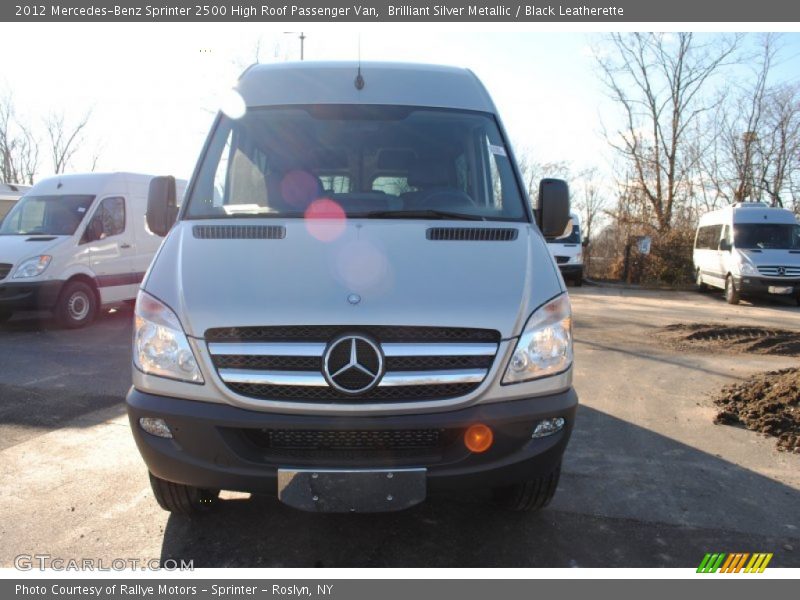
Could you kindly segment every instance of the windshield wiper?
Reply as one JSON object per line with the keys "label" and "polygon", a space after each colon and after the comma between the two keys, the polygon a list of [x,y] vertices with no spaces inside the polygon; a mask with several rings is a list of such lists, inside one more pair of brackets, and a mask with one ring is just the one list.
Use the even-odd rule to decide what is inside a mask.
{"label": "windshield wiper", "polygon": [[373,211],[362,214],[351,215],[355,218],[374,218],[378,219],[382,218],[391,219],[428,219],[451,220],[460,220],[483,221],[488,220],[483,216],[437,210],[431,209],[424,209],[420,210],[387,210]]}

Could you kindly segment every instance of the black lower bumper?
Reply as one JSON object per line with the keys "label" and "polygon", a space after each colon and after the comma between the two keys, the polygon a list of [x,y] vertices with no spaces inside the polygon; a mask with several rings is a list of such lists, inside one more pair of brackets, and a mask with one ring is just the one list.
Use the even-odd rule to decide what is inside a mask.
{"label": "black lower bumper", "polygon": [[[156,476],[169,481],[198,487],[260,493],[276,493],[278,468],[387,469],[406,467],[426,467],[428,489],[501,486],[531,479],[549,472],[559,463],[567,445],[573,425],[578,399],[573,389],[549,396],[505,402],[483,404],[455,411],[424,414],[381,416],[337,416],[274,414],[245,410],[232,406],[157,396],[131,389],[127,397],[127,407],[134,438],[148,469]],[[374,432],[377,437],[393,431],[410,435],[419,430],[442,432],[442,446],[419,453],[404,451],[339,451],[288,449],[275,450],[253,441],[266,438],[265,431],[291,432],[306,436],[308,432]],[[489,450],[479,454],[468,452],[463,443],[463,431],[474,423],[482,423],[493,428],[495,442]],[[140,417],[163,417],[173,433],[173,440],[147,434],[139,424]],[[540,420],[562,416],[566,423],[562,430],[547,437],[532,439],[533,428]]]}
{"label": "black lower bumper", "polygon": [[[741,294],[748,295],[770,296],[783,295],[787,297],[797,297],[800,293],[800,278],[778,278],[774,277],[770,278],[750,276],[739,276],[734,279],[737,289]],[[786,294],[776,294],[769,289],[786,288],[792,288],[790,292]]]}
{"label": "black lower bumper", "polygon": [[0,309],[9,311],[26,310],[51,310],[55,305],[64,282],[57,280],[30,282],[0,282]]}
{"label": "black lower bumper", "polygon": [[584,268],[582,264],[559,264],[558,266],[562,274],[565,279],[574,279],[583,277],[583,272]]}

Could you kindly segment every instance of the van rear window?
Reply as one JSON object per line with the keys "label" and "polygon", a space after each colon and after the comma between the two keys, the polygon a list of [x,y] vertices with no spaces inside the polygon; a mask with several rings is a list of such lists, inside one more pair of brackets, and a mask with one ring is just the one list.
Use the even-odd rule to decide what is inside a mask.
{"label": "van rear window", "polygon": [[185,218],[264,217],[303,217],[316,200],[334,201],[348,217],[379,218],[404,216],[419,219],[436,212],[473,219],[494,220],[527,220],[523,198],[499,129],[493,115],[464,111],[424,108],[380,106],[329,106],[251,109],[236,121],[222,115],[208,146],[186,207]]}

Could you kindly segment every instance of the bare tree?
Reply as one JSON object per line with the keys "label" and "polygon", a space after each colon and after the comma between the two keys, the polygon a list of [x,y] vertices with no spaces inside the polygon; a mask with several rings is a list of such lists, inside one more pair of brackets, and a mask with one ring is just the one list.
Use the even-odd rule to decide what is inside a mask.
{"label": "bare tree", "polygon": [[59,174],[65,172],[84,139],[83,138],[84,131],[88,124],[92,111],[88,112],[74,124],[68,124],[64,113],[51,113],[44,122],[48,137],[54,173]]}
{"label": "bare tree", "polygon": [[738,82],[734,88],[723,93],[718,107],[704,127],[707,139],[704,150],[699,152],[701,168],[697,176],[701,187],[711,187],[710,191],[702,190],[705,196],[713,196],[725,203],[764,200],[775,205],[783,205],[782,195],[787,195],[793,200],[796,195],[795,183],[800,165],[800,88],[795,84],[768,85],[770,72],[778,57],[779,37],[775,34],[765,34],[761,40],[761,51],[754,62],[752,79]]}
{"label": "bare tree", "polygon": [[605,199],[602,194],[600,184],[598,180],[598,170],[595,166],[580,172],[577,177],[581,182],[581,190],[574,203],[574,207],[581,217],[583,231],[585,239],[591,239],[595,224],[602,215],[605,208]]}
{"label": "bare tree", "polygon": [[0,181],[11,183],[23,183],[32,184],[38,164],[39,154],[39,144],[32,131],[17,119],[12,96],[9,94],[0,99]]}
{"label": "bare tree", "polygon": [[655,227],[662,232],[670,230],[676,203],[688,198],[695,157],[690,151],[689,134],[698,117],[715,106],[705,93],[713,76],[733,61],[742,36],[718,37],[708,42],[699,42],[692,33],[663,34],[655,33],[613,33],[608,36],[610,52],[596,52],[602,80],[610,98],[621,107],[625,125],[613,135],[606,133],[609,142],[623,159],[635,185],[652,209]]}
{"label": "bare tree", "polygon": [[545,162],[537,160],[530,150],[522,149],[517,156],[517,161],[523,183],[530,198],[534,203],[538,193],[539,187],[539,183],[542,178],[557,178],[569,180],[571,176],[569,163],[565,161],[555,161]]}

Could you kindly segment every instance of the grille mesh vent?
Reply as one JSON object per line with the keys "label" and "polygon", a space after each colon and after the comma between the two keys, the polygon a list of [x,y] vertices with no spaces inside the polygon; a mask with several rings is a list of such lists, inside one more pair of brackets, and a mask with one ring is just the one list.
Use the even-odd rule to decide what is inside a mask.
{"label": "grille mesh vent", "polygon": [[284,226],[268,225],[195,225],[193,228],[193,234],[195,238],[202,239],[284,239],[286,235],[286,230]]}
{"label": "grille mesh vent", "polygon": [[499,331],[487,329],[428,327],[420,326],[336,326],[329,325],[301,326],[260,326],[220,328],[214,328],[206,330],[206,340],[211,341],[227,342],[251,341],[295,342],[308,341],[327,342],[340,334],[355,331],[363,332],[375,338],[381,343],[398,342],[487,342],[499,343],[501,337]]}
{"label": "grille mesh vent", "polygon": [[512,241],[516,239],[518,235],[518,230],[511,228],[479,228],[473,227],[453,228],[437,227],[435,228],[429,228],[426,233],[427,240],[436,241]]}

